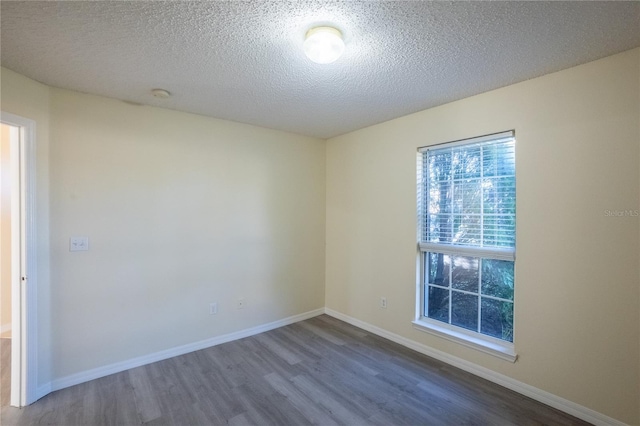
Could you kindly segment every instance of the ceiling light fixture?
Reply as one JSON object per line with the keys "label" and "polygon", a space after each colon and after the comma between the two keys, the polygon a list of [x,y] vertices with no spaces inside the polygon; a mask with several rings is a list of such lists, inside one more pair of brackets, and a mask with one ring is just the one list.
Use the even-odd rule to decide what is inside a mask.
{"label": "ceiling light fixture", "polygon": [[345,45],[340,31],[332,27],[323,26],[310,29],[306,34],[303,46],[304,51],[308,58],[314,62],[321,64],[328,64],[334,62],[341,56],[345,49]]}

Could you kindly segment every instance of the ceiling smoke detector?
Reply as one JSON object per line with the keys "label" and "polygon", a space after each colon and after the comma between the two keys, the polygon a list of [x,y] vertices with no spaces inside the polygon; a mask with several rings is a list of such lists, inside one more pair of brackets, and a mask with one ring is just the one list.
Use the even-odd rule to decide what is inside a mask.
{"label": "ceiling smoke detector", "polygon": [[169,91],[162,89],[152,89],[151,92],[152,95],[157,98],[162,99],[168,99],[171,95]]}

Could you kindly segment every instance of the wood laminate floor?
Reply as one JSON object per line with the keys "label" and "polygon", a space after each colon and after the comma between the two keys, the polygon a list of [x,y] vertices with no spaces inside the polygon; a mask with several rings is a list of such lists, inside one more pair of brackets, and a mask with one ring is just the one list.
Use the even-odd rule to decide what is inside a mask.
{"label": "wood laminate floor", "polygon": [[9,405],[10,401],[11,371],[11,338],[0,338],[0,408]]}
{"label": "wood laminate floor", "polygon": [[22,409],[3,406],[0,416],[2,425],[227,425],[464,425],[579,425],[587,423],[516,393],[328,316],[321,316],[250,337],[133,369],[55,392]]}

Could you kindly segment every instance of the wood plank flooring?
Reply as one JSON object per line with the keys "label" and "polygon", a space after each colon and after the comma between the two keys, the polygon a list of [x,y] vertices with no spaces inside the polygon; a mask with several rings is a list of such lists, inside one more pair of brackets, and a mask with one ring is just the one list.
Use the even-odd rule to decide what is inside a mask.
{"label": "wood plank flooring", "polygon": [[55,392],[20,410],[3,404],[0,414],[2,425],[227,425],[540,425],[582,425],[587,423],[511,391],[323,314],[311,319],[254,336],[133,369]]}
{"label": "wood plank flooring", "polygon": [[10,401],[11,373],[11,338],[0,338],[0,408],[9,405]]}

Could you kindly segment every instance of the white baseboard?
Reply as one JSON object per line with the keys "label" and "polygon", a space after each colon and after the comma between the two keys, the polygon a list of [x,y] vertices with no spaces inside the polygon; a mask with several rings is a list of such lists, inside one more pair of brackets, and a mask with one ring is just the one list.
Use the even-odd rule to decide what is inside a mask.
{"label": "white baseboard", "polygon": [[33,402],[34,402],[52,392],[53,391],[51,383],[47,383],[43,385],[42,385],[37,388],[35,398]]}
{"label": "white baseboard", "polygon": [[301,321],[320,315],[324,313],[324,308],[314,310],[285,318],[280,320],[235,332],[192,343],[142,356],[70,375],[62,378],[56,379],[49,384],[42,385],[37,389],[38,399],[51,392],[130,369],[210,347],[247,337]]}
{"label": "white baseboard", "polygon": [[339,312],[325,307],[326,314],[382,337],[446,363],[507,388],[569,414],[598,426],[626,426],[624,423],[588,408],[550,393],[478,365],[427,346]]}

